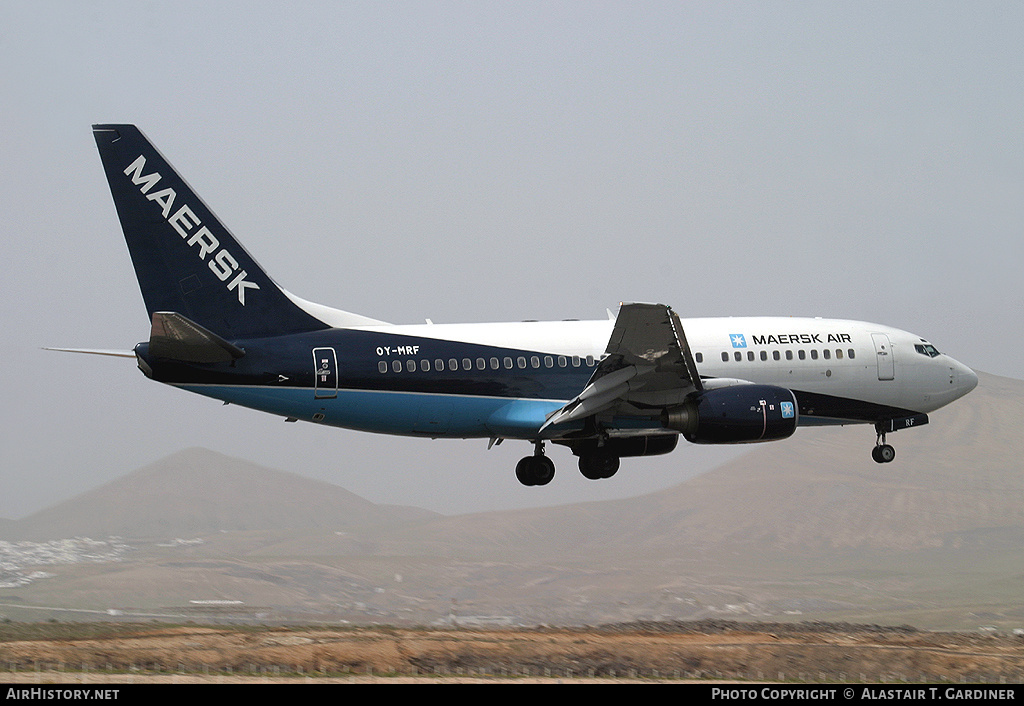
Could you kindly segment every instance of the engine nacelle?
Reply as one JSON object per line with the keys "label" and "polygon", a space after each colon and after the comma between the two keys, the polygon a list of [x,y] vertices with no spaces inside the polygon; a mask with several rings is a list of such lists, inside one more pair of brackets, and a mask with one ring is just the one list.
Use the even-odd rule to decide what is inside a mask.
{"label": "engine nacelle", "polygon": [[662,422],[665,427],[680,432],[691,443],[715,444],[748,443],[783,439],[792,435],[797,425],[798,415],[796,398],[791,390],[774,386],[748,384],[707,390],[680,406],[668,409],[663,413]]}

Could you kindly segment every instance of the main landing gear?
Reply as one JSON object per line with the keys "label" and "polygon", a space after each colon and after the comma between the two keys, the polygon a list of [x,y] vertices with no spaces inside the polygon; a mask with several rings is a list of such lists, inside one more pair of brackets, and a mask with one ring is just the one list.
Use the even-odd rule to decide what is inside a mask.
{"label": "main landing gear", "polygon": [[[534,455],[521,458],[516,467],[516,478],[525,486],[539,486],[548,484],[554,478],[555,470],[553,462],[544,455],[544,441],[536,440]],[[579,469],[583,476],[592,480],[610,478],[618,471],[620,464],[620,457],[613,452],[598,447],[583,451],[577,450],[579,457]]]}
{"label": "main landing gear", "polygon": [[888,463],[894,460],[896,453],[894,447],[886,443],[885,432],[878,431],[876,440],[876,444],[871,453],[874,461],[878,463]]}
{"label": "main landing gear", "polygon": [[587,453],[581,453],[579,457],[579,469],[583,476],[591,480],[597,480],[611,477],[619,470],[620,460],[618,456],[600,449]]}
{"label": "main landing gear", "polygon": [[519,461],[516,467],[516,477],[524,486],[535,486],[546,485],[553,479],[555,472],[554,463],[544,455],[544,442],[538,439],[535,443],[535,450],[534,455],[525,457]]}

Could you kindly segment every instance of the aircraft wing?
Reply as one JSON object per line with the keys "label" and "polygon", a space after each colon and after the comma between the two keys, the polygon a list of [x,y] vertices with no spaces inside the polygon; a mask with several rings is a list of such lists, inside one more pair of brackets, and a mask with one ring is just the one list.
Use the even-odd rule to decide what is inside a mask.
{"label": "aircraft wing", "polygon": [[640,412],[657,410],[680,403],[689,394],[703,389],[678,315],[668,306],[660,304],[622,303],[605,353],[588,384],[578,396],[550,416],[541,428],[542,433],[548,427],[581,419],[602,412]]}

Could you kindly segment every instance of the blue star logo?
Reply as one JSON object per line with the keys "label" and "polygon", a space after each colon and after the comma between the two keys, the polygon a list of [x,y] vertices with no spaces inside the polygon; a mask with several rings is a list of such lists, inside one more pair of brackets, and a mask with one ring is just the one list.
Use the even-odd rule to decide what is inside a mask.
{"label": "blue star logo", "polygon": [[783,419],[789,418],[793,418],[795,414],[794,406],[792,402],[781,402],[780,404],[782,416]]}
{"label": "blue star logo", "polygon": [[746,348],[746,343],[744,334],[731,334],[730,336],[733,348]]}

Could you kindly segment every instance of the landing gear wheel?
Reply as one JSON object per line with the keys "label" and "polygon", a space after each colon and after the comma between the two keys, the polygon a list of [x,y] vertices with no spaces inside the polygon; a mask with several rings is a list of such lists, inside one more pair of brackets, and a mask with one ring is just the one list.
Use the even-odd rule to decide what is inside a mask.
{"label": "landing gear wheel", "polygon": [[876,444],[872,451],[872,457],[874,461],[881,464],[893,461],[896,453],[894,447],[886,443],[886,435],[879,423],[876,427],[877,435]]}
{"label": "landing gear wheel", "polygon": [[890,463],[895,457],[895,450],[893,446],[886,444],[878,444],[872,450],[872,457],[875,462],[880,463]]}
{"label": "landing gear wheel", "polygon": [[530,456],[522,458],[517,464],[515,471],[517,478],[522,485],[529,486],[534,485],[531,465],[534,457]]}
{"label": "landing gear wheel", "polygon": [[548,484],[554,478],[555,470],[553,462],[545,456],[541,455],[523,457],[516,466],[516,475],[519,482],[526,486],[540,486]]}
{"label": "landing gear wheel", "polygon": [[533,463],[534,485],[546,485],[552,480],[555,474],[555,467],[553,462],[545,456],[533,456]]}
{"label": "landing gear wheel", "polygon": [[579,460],[579,469],[583,476],[591,480],[598,480],[612,477],[618,471],[620,463],[619,457],[605,452],[598,451],[591,453],[581,454]]}

